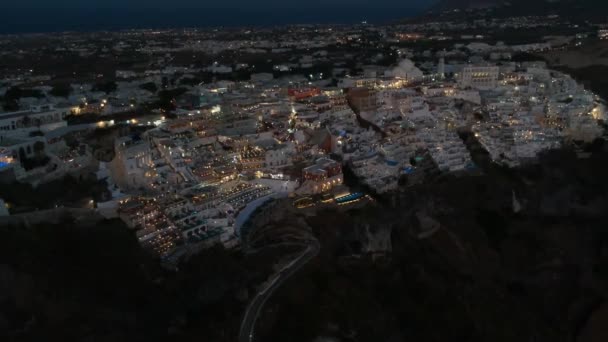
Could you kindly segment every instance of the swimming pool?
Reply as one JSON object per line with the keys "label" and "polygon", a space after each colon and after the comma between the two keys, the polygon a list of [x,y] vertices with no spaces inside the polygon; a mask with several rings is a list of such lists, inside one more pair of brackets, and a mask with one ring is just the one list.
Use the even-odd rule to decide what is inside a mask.
{"label": "swimming pool", "polygon": [[339,204],[353,201],[361,198],[365,195],[362,193],[358,192],[356,193],[352,193],[348,195],[337,198],[336,197],[336,202]]}

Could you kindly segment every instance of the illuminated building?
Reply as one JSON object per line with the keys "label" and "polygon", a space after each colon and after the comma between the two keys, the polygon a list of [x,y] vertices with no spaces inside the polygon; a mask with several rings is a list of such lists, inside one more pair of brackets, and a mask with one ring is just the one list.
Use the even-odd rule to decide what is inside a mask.
{"label": "illuminated building", "polygon": [[288,96],[292,97],[295,101],[301,100],[318,95],[321,93],[320,89],[316,87],[306,87],[304,88],[292,88],[288,89]]}
{"label": "illuminated building", "polygon": [[310,193],[322,193],[330,190],[334,187],[343,183],[343,177],[341,164],[328,158],[321,158],[316,161],[314,165],[308,167],[303,169],[303,177],[305,184],[310,191]]}
{"label": "illuminated building", "polygon": [[499,67],[495,66],[466,66],[458,76],[458,81],[460,86],[465,88],[469,87],[479,89],[492,89],[496,87],[498,83]]}

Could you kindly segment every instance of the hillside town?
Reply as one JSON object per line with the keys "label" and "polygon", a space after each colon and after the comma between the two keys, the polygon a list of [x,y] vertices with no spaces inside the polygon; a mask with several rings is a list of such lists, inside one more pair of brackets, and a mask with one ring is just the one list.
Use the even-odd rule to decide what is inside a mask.
{"label": "hillside town", "polygon": [[[343,26],[299,26],[281,29],[224,31],[207,30],[129,31],[94,35],[56,34],[45,38],[54,43],[29,49],[9,36],[0,38],[0,57],[9,65],[31,65],[26,68],[2,70],[0,82],[3,110],[0,114],[0,180],[4,183],[19,182],[38,186],[70,175],[76,178],[92,174],[108,188],[104,197],[81,204],[108,218],[118,217],[134,230],[140,243],[168,261],[217,244],[238,249],[247,233],[246,222],[256,209],[274,199],[290,199],[294,210],[314,210],[315,205],[350,205],[424,181],[432,174],[462,174],[481,172],[461,134],[471,133],[496,164],[513,167],[533,162],[540,153],[577,141],[591,142],[605,133],[600,123],[606,120],[605,101],[564,72],[552,70],[542,60],[517,60],[522,53],[535,53],[605,38],[605,28],[578,28],[564,34],[524,43],[489,42],[483,32],[490,28],[514,29],[570,26],[558,18],[521,18],[463,23],[444,22],[377,27],[370,25]],[[56,71],[38,57],[50,49],[56,59],[78,58],[80,64]],[[1,213],[21,212],[7,201]],[[351,173],[360,187],[352,188],[345,179]],[[89,63],[103,59],[94,73],[87,69]],[[430,49],[425,42],[440,44]]]}

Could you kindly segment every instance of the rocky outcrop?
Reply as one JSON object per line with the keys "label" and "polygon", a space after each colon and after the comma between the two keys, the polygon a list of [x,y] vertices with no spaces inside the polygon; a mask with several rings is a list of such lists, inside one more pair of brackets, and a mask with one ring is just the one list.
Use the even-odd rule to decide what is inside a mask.
{"label": "rocky outcrop", "polygon": [[[539,165],[531,165],[519,170],[492,170],[482,176],[443,179],[439,183],[416,186],[394,196],[394,201],[345,213],[328,210],[306,220],[322,243],[320,258],[290,281],[273,303],[274,324],[266,327],[266,340],[310,341],[321,335],[343,340],[353,339],[385,341],[397,336],[403,340],[444,341],[448,340],[570,342],[578,336],[578,342],[592,342],[606,339],[601,329],[606,325],[604,308],[596,307],[608,297],[608,231],[605,227],[608,213],[599,209],[608,191],[608,171],[607,154],[595,155],[586,160],[577,160],[575,154],[556,152],[543,157]],[[377,258],[376,250],[385,250],[384,258]]]}

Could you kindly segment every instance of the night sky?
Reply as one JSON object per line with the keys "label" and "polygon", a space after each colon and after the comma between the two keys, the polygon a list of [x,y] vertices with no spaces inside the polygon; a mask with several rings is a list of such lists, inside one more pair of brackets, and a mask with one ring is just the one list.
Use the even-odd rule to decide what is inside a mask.
{"label": "night sky", "polygon": [[79,8],[91,9],[102,8],[136,8],[159,9],[182,8],[233,8],[237,7],[266,9],[277,8],[295,8],[302,7],[320,9],[342,6],[354,6],[362,8],[420,8],[432,2],[428,0],[315,0],[298,1],[288,0],[219,0],[215,1],[197,0],[84,0],[21,0],[19,1],[8,1],[4,4],[0,4],[0,8],[18,8],[33,9],[37,7],[50,8],[66,8],[70,9]]}
{"label": "night sky", "polygon": [[284,0],[219,0],[214,2],[197,0],[32,0],[7,1],[0,0],[0,33],[35,32],[74,30],[85,31],[107,29],[184,27],[270,25],[276,25],[310,23],[352,23],[364,20],[377,23],[411,16],[430,6],[435,1],[423,0]]}

